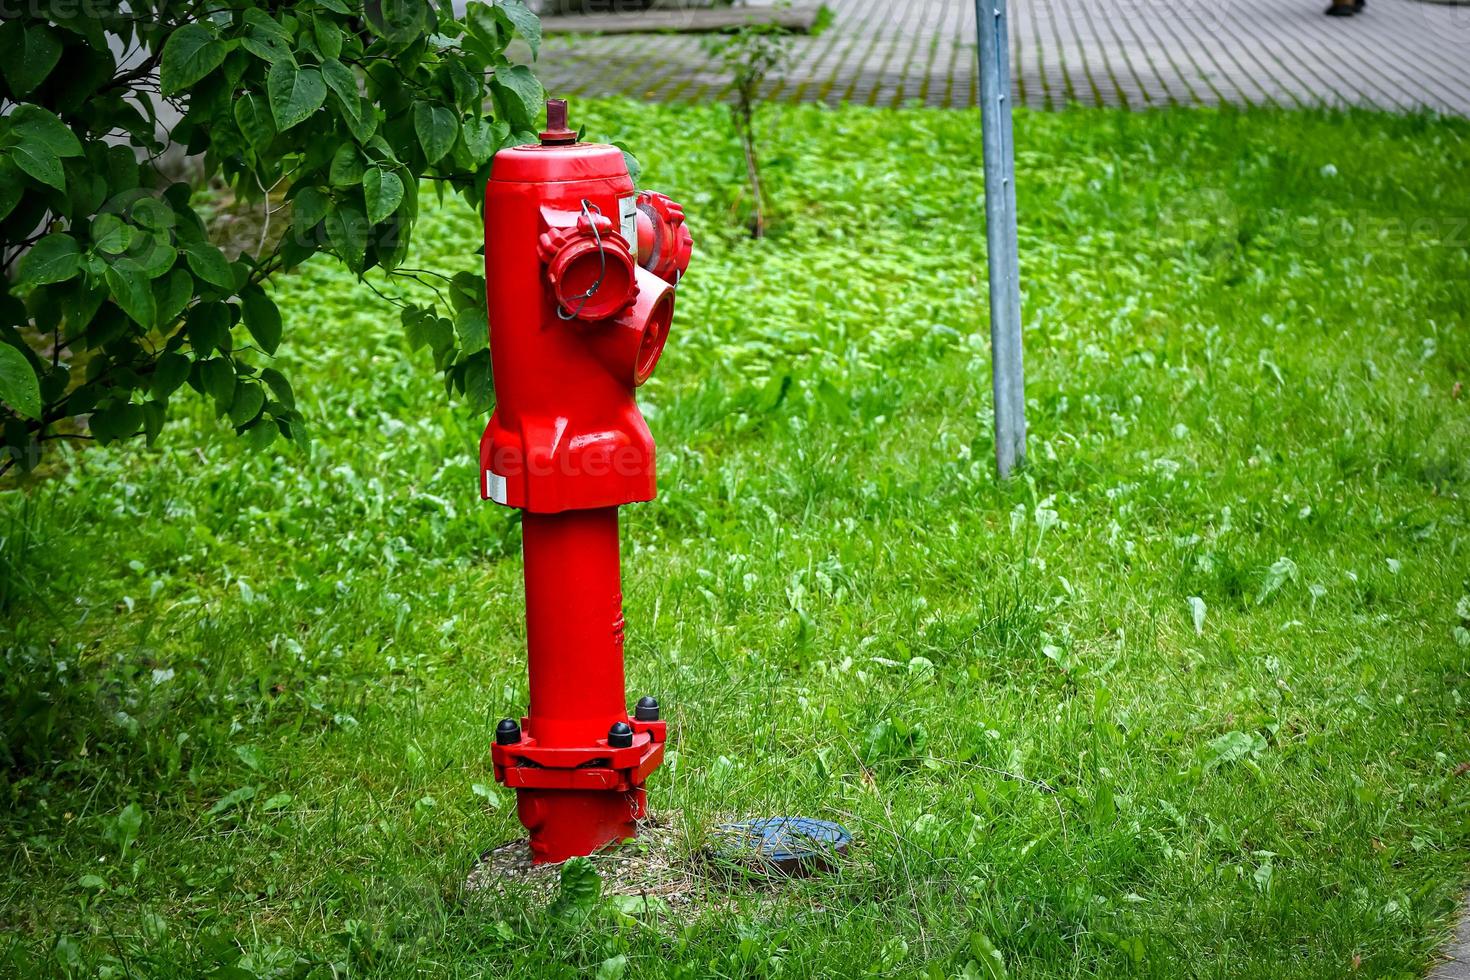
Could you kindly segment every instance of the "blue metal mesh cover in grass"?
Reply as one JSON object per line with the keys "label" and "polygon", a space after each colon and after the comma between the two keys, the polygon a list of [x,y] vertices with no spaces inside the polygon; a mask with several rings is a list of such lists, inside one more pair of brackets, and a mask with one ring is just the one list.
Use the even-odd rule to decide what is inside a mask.
{"label": "blue metal mesh cover in grass", "polygon": [[776,816],[720,825],[719,829],[722,843],[718,850],[722,855],[736,860],[757,861],[787,873],[798,873],[828,867],[833,859],[846,853],[852,839],[852,834],[838,823],[810,818],[789,816]]}

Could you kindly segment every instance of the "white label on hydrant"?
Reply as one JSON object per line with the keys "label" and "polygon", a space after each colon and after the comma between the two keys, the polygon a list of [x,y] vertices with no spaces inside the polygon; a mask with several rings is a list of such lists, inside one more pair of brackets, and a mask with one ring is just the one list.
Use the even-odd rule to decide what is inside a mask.
{"label": "white label on hydrant", "polygon": [[637,240],[637,221],[636,194],[619,198],[620,232],[632,252],[636,255],[638,245]]}
{"label": "white label on hydrant", "polygon": [[486,469],[484,473],[485,487],[485,495],[494,502],[504,505],[507,501],[507,482],[505,477]]}

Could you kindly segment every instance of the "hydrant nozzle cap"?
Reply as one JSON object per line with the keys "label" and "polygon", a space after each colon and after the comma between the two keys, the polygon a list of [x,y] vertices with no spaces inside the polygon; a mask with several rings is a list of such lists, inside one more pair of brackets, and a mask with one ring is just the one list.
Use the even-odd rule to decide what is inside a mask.
{"label": "hydrant nozzle cap", "polygon": [[521,728],[513,719],[505,718],[498,723],[496,731],[496,743],[503,746],[516,744],[521,741]]}
{"label": "hydrant nozzle cap", "polygon": [[626,722],[618,721],[611,726],[607,738],[608,746],[614,748],[622,748],[631,747],[633,740],[633,730]]}
{"label": "hydrant nozzle cap", "polygon": [[577,143],[577,133],[567,128],[567,102],[563,99],[547,99],[546,106],[547,129],[540,134],[540,141],[543,146],[569,145]]}

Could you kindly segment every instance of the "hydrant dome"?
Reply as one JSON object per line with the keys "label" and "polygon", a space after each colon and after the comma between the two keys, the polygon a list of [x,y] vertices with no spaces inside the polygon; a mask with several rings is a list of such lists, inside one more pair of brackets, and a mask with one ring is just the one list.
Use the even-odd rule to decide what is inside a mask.
{"label": "hydrant dome", "polygon": [[569,145],[544,145],[530,144],[505,149],[496,154],[492,163],[491,180],[497,182],[534,182],[539,183],[622,178],[628,180],[627,166],[621,150],[608,144],[578,143]]}

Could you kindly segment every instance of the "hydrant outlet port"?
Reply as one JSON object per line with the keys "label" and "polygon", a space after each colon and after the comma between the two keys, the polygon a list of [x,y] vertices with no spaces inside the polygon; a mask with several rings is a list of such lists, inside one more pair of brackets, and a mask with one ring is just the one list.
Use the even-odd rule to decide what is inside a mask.
{"label": "hydrant outlet port", "polygon": [[621,243],[614,239],[577,236],[568,241],[556,254],[548,265],[547,276],[553,287],[556,301],[564,318],[594,321],[607,319],[625,308],[632,298],[634,286],[634,265],[631,255]]}
{"label": "hydrant outlet port", "polygon": [[669,282],[677,284],[687,269],[691,258],[692,242],[682,207],[665,195],[650,191],[643,191],[638,196],[636,204],[636,247],[640,265]]}
{"label": "hydrant outlet port", "polygon": [[672,286],[640,266],[635,270],[637,293],[632,306],[614,321],[604,325],[590,325],[585,334],[595,356],[617,381],[632,388],[643,385],[653,374],[667,341],[674,312],[675,291]]}
{"label": "hydrant outlet port", "polygon": [[634,385],[641,386],[652,376],[665,346],[671,325],[674,305],[672,294],[661,295],[651,312],[646,326],[643,332],[637,356],[634,377]]}

